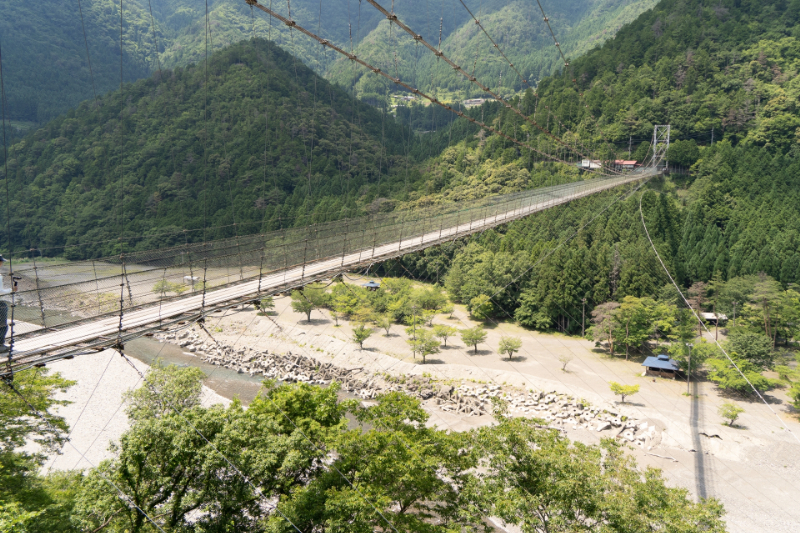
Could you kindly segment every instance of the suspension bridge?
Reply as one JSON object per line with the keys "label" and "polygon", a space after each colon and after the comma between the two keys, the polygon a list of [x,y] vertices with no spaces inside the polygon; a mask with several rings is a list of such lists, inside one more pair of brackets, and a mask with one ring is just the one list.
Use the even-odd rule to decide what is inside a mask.
{"label": "suspension bridge", "polygon": [[17,317],[30,317],[25,330],[14,334],[14,342],[1,373],[5,375],[48,362],[121,345],[131,339],[186,322],[197,321],[214,312],[331,277],[354,268],[363,267],[486,230],[571,201],[617,187],[649,179],[660,172],[655,165],[624,175],[592,179],[438,207],[352,219],[255,235],[53,266],[31,263],[15,270],[15,275],[27,280],[34,288],[16,293],[14,304]]}
{"label": "suspension bridge", "polygon": [[[476,86],[550,140],[555,148],[552,154],[457,109],[356,56],[295,22],[254,0],[244,2],[386,80],[453,113],[553,164],[575,165],[575,159],[592,163],[581,181],[459,203],[336,221],[330,223],[149,251],[126,253],[101,259],[55,264],[32,261],[14,269],[13,275],[25,281],[25,289],[12,296],[10,349],[0,370],[0,377],[10,377],[17,371],[90,352],[118,346],[134,338],[193,321],[201,321],[210,313],[331,277],[345,271],[377,263],[502,225],[537,212],[616,187],[646,180],[658,173],[669,144],[669,126],[655,126],[650,164],[632,173],[618,173],[599,160],[577,137],[568,142],[526,114],[475,77],[426,40],[375,0],[368,1],[390,21],[450,66],[456,74]],[[476,19],[477,24],[525,86],[529,85]],[[570,64],[559,48],[566,69]]]}

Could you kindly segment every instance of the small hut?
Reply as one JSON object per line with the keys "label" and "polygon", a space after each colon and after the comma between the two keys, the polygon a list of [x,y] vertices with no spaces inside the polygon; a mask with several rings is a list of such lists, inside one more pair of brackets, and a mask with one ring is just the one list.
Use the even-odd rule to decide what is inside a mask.
{"label": "small hut", "polygon": [[656,356],[648,356],[642,364],[646,368],[645,375],[666,377],[675,379],[680,371],[680,367],[678,362],[670,358],[668,355],[662,354]]}
{"label": "small hut", "polygon": [[371,291],[375,291],[380,288],[380,283],[377,282],[371,279],[368,283],[362,284],[362,287],[366,288],[366,289]]}

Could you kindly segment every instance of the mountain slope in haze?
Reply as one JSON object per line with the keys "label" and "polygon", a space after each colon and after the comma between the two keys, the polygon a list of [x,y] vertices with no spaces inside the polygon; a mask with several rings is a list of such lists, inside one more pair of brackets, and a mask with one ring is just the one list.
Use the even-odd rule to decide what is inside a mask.
{"label": "mountain slope in haze", "polygon": [[[421,23],[415,23],[396,5],[398,18],[437,47],[439,42],[439,22],[442,21],[441,48],[445,54],[488,86],[506,93],[521,90],[525,86],[458,1],[447,1],[440,6],[433,2],[426,6],[429,16]],[[563,64],[535,0],[516,0],[510,3],[492,1],[468,5],[495,42],[533,87],[539,79],[560,69]],[[360,57],[425,90],[441,89],[479,97],[483,91],[454,73],[446,63],[438,60],[429,50],[417,45],[412,37],[384,19],[377,28],[364,37],[355,52]],[[566,54],[573,57],[613,36],[617,29],[656,4],[656,0],[565,0],[544,6],[554,32]],[[347,59],[339,59],[331,68],[330,78],[345,86],[350,86],[355,78],[359,95],[386,94],[387,82],[361,71],[354,71]]]}
{"label": "mountain slope in haze", "polygon": [[[120,87],[119,2],[112,0],[81,0],[90,57],[86,53],[78,4],[58,2],[47,4],[0,0],[0,38],[2,42],[9,119],[22,128],[40,125],[93,96],[89,65],[90,58],[99,95]],[[352,70],[335,54],[241,0],[208,0],[208,32],[206,32],[206,4],[192,0],[129,0],[123,3],[123,79],[130,82],[146,76],[160,68],[171,68],[204,61],[207,46],[211,53],[253,36],[270,39],[315,70],[348,88],[353,82]],[[354,0],[296,0],[291,3],[291,17],[300,24],[348,50],[352,45],[369,58],[393,49],[397,33],[390,39],[383,15],[367,3]],[[537,77],[559,65],[531,0],[519,0],[509,5],[499,0],[467,0],[467,5],[485,21],[489,30],[518,63]],[[402,0],[393,5],[400,18],[432,42],[438,43],[440,29],[445,48],[461,59],[462,48],[470,62],[480,42],[483,55],[477,73],[494,81],[505,67],[487,52],[491,46],[477,35],[466,11],[456,0]],[[557,33],[567,50],[582,50],[610,34],[631,15],[649,7],[654,0],[568,0],[549,7]],[[399,59],[404,79],[412,72],[429,87],[432,74],[443,88],[461,90],[460,82],[420,51],[404,50]],[[386,86],[370,87],[362,73],[356,73],[362,84],[357,94],[385,94]],[[263,3],[287,17],[290,9],[285,2]],[[519,81],[504,73],[504,86],[519,88]],[[384,7],[391,8],[391,2],[383,0]]]}
{"label": "mountain slope in haze", "polygon": [[219,238],[296,225],[300,226],[364,213],[375,198],[394,196],[408,178],[403,130],[372,107],[361,103],[324,80],[273,44],[259,39],[235,45],[212,55],[206,86],[204,66],[171,69],[101,97],[99,106],[87,102],[10,147],[8,164],[11,190],[11,243],[3,231],[3,249],[43,248],[56,255],[64,253],[62,247],[91,240],[95,245],[67,250],[71,257],[110,254],[115,243],[124,228],[126,240],[142,249],[202,238],[204,232],[179,233],[181,229],[209,228],[204,238]]}
{"label": "mountain slope in haze", "polygon": [[[0,43],[2,47],[3,75],[6,94],[7,119],[24,123],[42,123],[93,97],[93,90],[83,31],[77,3],[71,2],[21,2],[13,0],[0,0]],[[83,0],[82,7],[92,68],[97,92],[102,94],[120,87],[120,52],[119,3],[112,0]],[[148,75],[155,66],[155,52],[146,0],[133,0],[125,3],[123,31],[123,74],[126,81],[132,81]]]}

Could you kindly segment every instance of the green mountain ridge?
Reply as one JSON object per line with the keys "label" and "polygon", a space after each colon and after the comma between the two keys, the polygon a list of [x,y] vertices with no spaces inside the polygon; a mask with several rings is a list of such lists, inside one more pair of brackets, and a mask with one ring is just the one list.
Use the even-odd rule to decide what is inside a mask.
{"label": "green mountain ridge", "polygon": [[[521,100],[522,111],[542,119],[551,110],[591,145],[604,148],[607,137],[618,154],[627,148],[629,137],[650,138],[654,124],[672,124],[673,142],[667,158],[682,171],[654,182],[643,198],[644,215],[654,240],[677,282],[687,287],[696,282],[726,281],[744,276],[766,276],[789,288],[800,281],[800,124],[798,117],[800,53],[800,2],[773,0],[762,2],[687,0],[666,0],[619,31],[614,39],[572,62],[569,73],[542,80],[538,105],[530,93]],[[449,292],[466,305],[480,295],[493,295],[497,315],[533,328],[579,331],[583,297],[587,299],[586,312],[609,300],[621,301],[626,297],[674,297],[664,288],[669,281],[652,252],[641,225],[638,195],[606,212],[602,211],[617,193],[607,193],[536,214],[476,238],[466,247],[430,250],[404,259],[409,270],[433,280],[446,271]],[[442,154],[428,161],[430,183],[447,177],[448,186],[413,199],[421,205],[447,200],[456,183],[527,170],[535,183],[535,165],[509,141],[494,134],[481,143],[474,128],[454,127],[451,141],[444,132],[436,135]],[[496,106],[487,107],[486,118],[510,136],[526,126],[514,113]],[[648,154],[649,142],[634,145],[633,159],[643,160]],[[576,232],[576,239],[554,251],[556,243]],[[585,96],[587,110],[574,87],[574,78]],[[580,229],[598,214],[602,215],[586,229]],[[531,142],[542,136],[531,130]],[[713,147],[710,136],[712,127],[716,134]]]}
{"label": "green mountain ridge", "polygon": [[[87,58],[80,12],[77,5],[58,2],[44,10],[37,3],[0,0],[0,30],[6,86],[8,119],[14,122],[10,133],[17,138],[28,128],[43,124],[93,96],[90,61],[98,95],[117,89],[120,84],[119,3],[112,0],[82,0],[81,5],[89,51]],[[347,68],[338,66],[336,55],[240,0],[209,0],[208,5],[209,32],[206,34],[206,4],[188,0],[130,0],[123,4],[122,66],[124,82],[139,80],[162,68],[170,69],[204,61],[207,41],[210,54],[254,36],[271,40],[322,75],[329,75],[347,88],[353,83]],[[349,49],[351,36],[356,47],[365,39],[378,37],[385,17],[370,5],[342,0],[321,3],[308,0],[291,2],[291,17],[302,25],[341,46]],[[431,41],[438,41],[439,15],[443,13],[443,35],[445,39],[458,29],[470,28],[467,13],[459,3],[437,5],[427,0],[406,0],[395,5],[397,14]],[[569,0],[571,11],[588,12],[582,7],[598,5],[591,13],[595,14],[606,6],[621,11],[640,10],[651,6],[654,0]],[[476,12],[488,15],[502,10],[513,23],[514,17],[504,2],[471,0],[467,4]],[[544,26],[532,13],[530,1],[520,5],[539,33]],[[281,14],[289,15],[286,3],[266,3]],[[534,56],[539,44],[522,40],[520,44]],[[591,45],[602,32],[593,32],[581,46]],[[564,7],[554,6],[554,20],[560,20]],[[378,42],[375,46],[386,47],[388,42]]]}
{"label": "green mountain ridge", "polygon": [[[482,4],[482,14],[476,8],[473,12],[490,35],[531,85],[561,69],[563,63],[534,0],[517,0],[511,3],[493,2]],[[455,74],[447,64],[438,60],[426,49],[417,45],[412,37],[395,26],[390,32],[389,22],[384,20],[360,42],[355,51],[358,56],[425,90],[437,89],[461,93],[467,96],[480,96],[484,94],[479,88]],[[656,0],[566,0],[553,5],[545,6],[552,27],[565,53],[574,57],[601,43],[623,25],[656,4]],[[445,54],[488,86],[504,93],[515,92],[526,87],[465,11],[462,16],[449,23],[451,31],[443,31],[441,49]],[[330,78],[344,86],[349,86],[355,82],[359,95],[386,94],[386,81],[362,72],[353,72],[347,59],[339,59],[331,68]],[[438,45],[438,16],[434,29],[429,19],[426,25],[414,24],[398,9],[399,19],[416,31],[420,31],[432,45]],[[442,21],[447,23],[448,17],[443,13]],[[457,4],[452,8],[458,10],[461,6]]]}
{"label": "green mountain ridge", "polygon": [[408,179],[407,144],[414,141],[407,132],[372,107],[359,102],[322,79],[271,42],[259,40],[239,43],[211,56],[207,85],[204,65],[177,68],[128,85],[101,98],[98,106],[88,102],[27,136],[9,149],[12,239],[2,231],[6,249],[37,247],[64,254],[63,247],[90,241],[98,244],[67,250],[71,257],[112,254],[123,231],[129,245],[145,249],[191,240],[220,238],[290,226],[302,226],[364,213],[375,198],[392,196]]}

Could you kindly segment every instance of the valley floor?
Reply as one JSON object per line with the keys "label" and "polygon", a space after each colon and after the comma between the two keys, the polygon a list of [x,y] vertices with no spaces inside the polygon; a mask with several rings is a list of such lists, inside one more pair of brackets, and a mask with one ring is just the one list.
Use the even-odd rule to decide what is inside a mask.
{"label": "valley floor", "polygon": [[[456,338],[423,365],[411,356],[403,326],[394,325],[389,336],[377,329],[360,350],[351,340],[351,323],[341,320],[338,328],[327,312],[313,311],[310,323],[303,314],[292,312],[289,297],[277,297],[274,316],[258,316],[251,307],[210,316],[205,323],[213,338],[206,341],[310,357],[343,368],[362,368],[365,372],[407,376],[425,376],[457,385],[494,384],[509,392],[525,390],[554,391],[586,400],[594,406],[644,421],[656,427],[660,438],[650,442],[651,448],[629,445],[638,463],[662,469],[670,482],[688,489],[696,497],[716,497],[724,503],[729,531],[739,533],[759,531],[790,532],[800,531],[800,507],[796,503],[800,488],[800,444],[783,427],[800,436],[798,417],[780,390],[765,395],[778,417],[760,402],[735,400],[745,410],[734,429],[724,425],[716,410],[725,399],[707,380],[692,384],[692,396],[686,395],[686,382],[643,377],[641,364],[599,352],[590,341],[553,334],[539,334],[506,323],[488,329],[488,339],[475,353]],[[94,463],[110,455],[108,445],[128,427],[120,397],[124,390],[140,385],[138,374],[119,356],[109,351],[51,364],[51,368],[78,382],[64,397],[74,402],[60,411],[74,430],[72,441]],[[180,353],[181,360],[200,365],[208,375],[203,403],[226,402],[237,394],[247,403],[259,389],[257,378],[238,380],[230,378],[231,370],[204,364],[190,353]],[[431,416],[430,424],[458,431],[493,422],[490,416],[470,416],[443,411],[433,398],[423,403]],[[510,361],[496,352],[501,334],[512,334],[523,339],[523,348]],[[572,439],[593,443],[617,433],[563,425]],[[641,391],[621,405],[609,390],[608,381],[640,385]],[[69,447],[51,466],[58,469],[81,468],[89,466]],[[451,319],[438,315],[435,321],[463,328],[477,324],[459,307]],[[564,355],[572,357],[564,372],[558,357]],[[177,347],[164,343],[165,353]],[[148,366],[140,361],[136,365],[143,370]]]}

